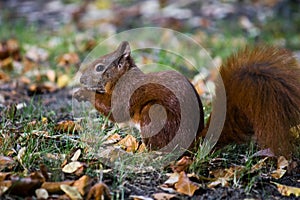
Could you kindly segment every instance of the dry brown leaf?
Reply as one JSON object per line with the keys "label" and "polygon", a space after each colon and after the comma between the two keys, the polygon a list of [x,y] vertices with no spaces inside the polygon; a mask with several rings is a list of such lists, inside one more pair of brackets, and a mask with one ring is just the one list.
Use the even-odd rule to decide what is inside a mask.
{"label": "dry brown leaf", "polygon": [[199,185],[198,184],[191,181],[189,179],[185,173],[185,172],[181,171],[180,174],[178,182],[175,184],[175,188],[177,192],[190,196],[193,196],[194,192],[199,189]]}
{"label": "dry brown leaf", "polygon": [[152,195],[155,200],[169,200],[177,196],[175,194],[163,193],[156,193]]}
{"label": "dry brown leaf", "polygon": [[65,181],[61,182],[44,182],[41,187],[41,188],[45,189],[50,193],[60,193],[62,191],[60,187],[62,185],[67,185],[71,186],[74,182],[75,181]]}
{"label": "dry brown leaf", "polygon": [[279,179],[283,177],[286,172],[286,170],[282,169],[277,169],[271,172],[271,176],[275,179]]}
{"label": "dry brown leaf", "polygon": [[0,81],[4,82],[8,82],[10,79],[9,75],[5,73],[2,71],[0,71]]}
{"label": "dry brown leaf", "polygon": [[127,135],[127,136],[117,143],[116,145],[120,145],[122,148],[128,152],[136,152],[136,151],[138,147],[138,143],[136,139],[136,138],[131,135]]}
{"label": "dry brown leaf", "polygon": [[37,171],[33,172],[28,176],[33,180],[36,180],[42,183],[45,182],[45,178],[41,172]]}
{"label": "dry brown leaf", "polygon": [[19,43],[16,39],[12,38],[9,39],[1,42],[0,43],[0,60],[4,59],[10,56],[15,60],[19,60],[21,59]]}
{"label": "dry brown leaf", "polygon": [[105,198],[106,197],[107,199],[111,199],[111,196],[110,191],[107,185],[103,183],[98,183],[94,185],[90,190],[87,196],[87,200],[89,200],[94,198],[96,200],[100,200]]}
{"label": "dry brown leaf", "polygon": [[74,64],[78,64],[80,61],[78,54],[73,52],[69,52],[71,53],[66,53],[59,57],[58,60],[58,66],[68,66]]}
{"label": "dry brown leaf", "polygon": [[16,163],[15,162],[13,159],[13,158],[5,156],[0,156],[0,171],[1,171],[6,168],[13,168],[11,167],[15,166]]}
{"label": "dry brown leaf", "polygon": [[244,167],[242,166],[233,166],[227,169],[218,169],[210,172],[210,174],[211,174],[216,178],[215,181],[212,182],[207,185],[209,186],[207,187],[212,188],[216,186],[221,184],[224,188],[224,186],[228,186],[229,184],[228,182],[232,180],[235,177],[239,178],[241,175],[244,169]]}
{"label": "dry brown leaf", "polygon": [[83,199],[81,195],[76,187],[74,187],[67,185],[61,185],[60,187],[62,191],[63,191],[73,200],[79,200]]}
{"label": "dry brown leaf", "polygon": [[269,158],[267,157],[266,157],[262,159],[257,163],[251,167],[250,173],[252,173],[261,169],[265,164],[265,161]]}
{"label": "dry brown leaf", "polygon": [[41,94],[51,92],[49,93],[56,91],[58,89],[56,85],[53,83],[49,82],[46,82],[38,84],[34,83],[28,86],[28,90],[32,93]]}
{"label": "dry brown leaf", "polygon": [[0,62],[0,66],[2,70],[3,69],[5,71],[12,71],[14,67],[13,66],[13,59],[9,57],[5,59]]}
{"label": "dry brown leaf", "polygon": [[276,179],[280,179],[286,172],[288,170],[284,169],[287,168],[289,164],[289,162],[282,156],[280,156],[277,161],[277,169],[275,171],[271,172],[271,176]]}
{"label": "dry brown leaf", "polygon": [[33,81],[27,77],[23,76],[21,76],[20,78],[19,76],[19,81],[22,83],[27,85],[31,83]]}
{"label": "dry brown leaf", "polygon": [[46,189],[40,188],[36,190],[35,193],[37,197],[37,199],[48,199],[49,195]]}
{"label": "dry brown leaf", "polygon": [[103,143],[106,144],[113,144],[121,140],[121,136],[118,134],[116,133],[111,135],[106,139],[107,140]]}
{"label": "dry brown leaf", "polygon": [[11,172],[0,172],[0,182],[6,180],[8,176],[12,175],[11,174]]}
{"label": "dry brown leaf", "polygon": [[6,180],[8,181],[1,181],[0,184],[0,198],[12,185],[12,181],[10,180]]}
{"label": "dry brown leaf", "polygon": [[176,164],[171,165],[171,169],[174,171],[172,172],[176,172],[181,173],[179,172],[184,171],[192,164],[192,160],[191,157],[185,156],[183,156],[180,160],[175,163]]}
{"label": "dry brown leaf", "polygon": [[277,164],[277,168],[279,169],[283,169],[287,167],[288,167],[289,163],[287,159],[285,157],[281,156],[278,158]]}
{"label": "dry brown leaf", "polygon": [[270,182],[276,185],[279,192],[284,196],[291,196],[289,195],[293,194],[297,197],[299,197],[300,195],[300,188],[288,186],[280,184],[275,182]]}
{"label": "dry brown leaf", "polygon": [[71,133],[73,132],[77,133],[81,131],[82,129],[82,127],[80,125],[73,121],[69,120],[64,120],[66,121],[62,121],[56,124],[56,126],[54,128],[55,131],[63,132],[64,133]]}
{"label": "dry brown leaf", "polygon": [[220,177],[221,178],[217,178],[217,180],[213,181],[206,186],[209,188],[213,188],[219,185],[223,186],[221,187],[229,186],[229,185],[228,181],[232,180],[228,178],[224,178]]}
{"label": "dry brown leaf", "polygon": [[45,181],[48,181],[49,179],[48,170],[46,166],[47,165],[41,164],[40,164],[39,168],[40,166],[40,170],[42,174],[45,179]]}
{"label": "dry brown leaf", "polygon": [[83,166],[83,163],[76,161],[72,161],[74,162],[71,162],[64,166],[62,170],[64,173],[73,173],[77,171],[77,170]]}
{"label": "dry brown leaf", "polygon": [[76,187],[82,196],[84,196],[85,195],[87,190],[91,183],[91,178],[89,176],[85,175],[80,178],[81,179],[76,180],[72,186]]}

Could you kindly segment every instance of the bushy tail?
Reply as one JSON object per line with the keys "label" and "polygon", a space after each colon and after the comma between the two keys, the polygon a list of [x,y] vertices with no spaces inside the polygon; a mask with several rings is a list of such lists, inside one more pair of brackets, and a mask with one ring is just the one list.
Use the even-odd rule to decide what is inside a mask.
{"label": "bushy tail", "polygon": [[289,156],[293,149],[291,143],[293,139],[293,135],[290,130],[300,124],[300,68],[296,60],[289,51],[273,47],[260,46],[253,48],[248,48],[230,57],[223,65],[220,70],[221,75],[224,83],[227,97],[227,111],[225,125],[220,139],[224,141],[228,140],[236,142],[243,142],[253,137],[262,148],[270,148],[275,154]]}

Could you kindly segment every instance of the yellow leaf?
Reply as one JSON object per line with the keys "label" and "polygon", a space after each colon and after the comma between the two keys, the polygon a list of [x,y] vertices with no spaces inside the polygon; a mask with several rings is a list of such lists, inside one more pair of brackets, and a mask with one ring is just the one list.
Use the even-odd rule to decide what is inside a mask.
{"label": "yellow leaf", "polygon": [[288,186],[280,184],[275,182],[270,182],[276,185],[279,192],[284,196],[291,196],[289,195],[293,194],[297,197],[300,196],[300,188]]}
{"label": "yellow leaf", "polygon": [[63,88],[63,87],[67,86],[70,81],[70,77],[65,74],[64,74],[60,76],[59,76],[57,80],[57,85],[59,88]]}

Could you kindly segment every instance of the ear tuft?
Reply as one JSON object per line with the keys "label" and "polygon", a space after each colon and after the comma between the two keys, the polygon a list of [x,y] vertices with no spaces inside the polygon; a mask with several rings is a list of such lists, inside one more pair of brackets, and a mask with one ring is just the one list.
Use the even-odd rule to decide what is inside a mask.
{"label": "ear tuft", "polygon": [[121,55],[125,57],[131,56],[130,55],[131,51],[129,43],[127,41],[123,41],[119,46],[117,50],[119,55],[121,56]]}

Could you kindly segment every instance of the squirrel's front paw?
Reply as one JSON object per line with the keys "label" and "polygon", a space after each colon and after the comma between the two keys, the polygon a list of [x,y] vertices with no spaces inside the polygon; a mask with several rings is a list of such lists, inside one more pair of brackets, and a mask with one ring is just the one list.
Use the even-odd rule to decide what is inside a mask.
{"label": "squirrel's front paw", "polygon": [[95,94],[83,88],[79,88],[78,90],[74,92],[73,96],[76,100],[77,98],[77,101],[81,102],[82,101],[90,101],[93,95],[94,96]]}

